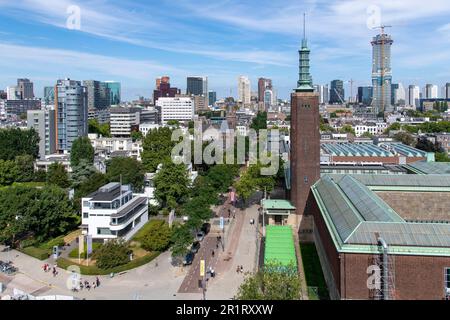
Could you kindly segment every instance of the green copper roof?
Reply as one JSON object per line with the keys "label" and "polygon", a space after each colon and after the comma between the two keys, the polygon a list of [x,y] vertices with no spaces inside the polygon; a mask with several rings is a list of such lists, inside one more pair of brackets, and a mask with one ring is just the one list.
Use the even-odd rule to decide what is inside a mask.
{"label": "green copper roof", "polygon": [[427,174],[425,175],[434,174],[450,174],[450,163],[430,162],[419,161],[411,164],[404,165],[404,169],[405,168],[409,170],[418,174]]}
{"label": "green copper roof", "polygon": [[266,199],[262,201],[263,209],[266,210],[274,209],[285,210],[294,210],[296,209],[289,201],[285,200],[276,200]]}
{"label": "green copper roof", "polygon": [[[370,189],[376,186],[388,187],[392,185],[402,188],[409,188],[413,190],[419,186],[426,189],[432,186],[440,186],[436,191],[440,191],[446,187],[450,193],[450,177],[414,175],[401,176],[387,175],[326,175],[311,188],[334,243],[339,252],[348,252],[373,253],[378,251],[377,235],[381,236],[389,245],[391,251],[399,254],[436,255],[450,256],[450,224],[440,223],[411,223],[404,221],[401,217]],[[418,196],[423,195],[419,191]]]}

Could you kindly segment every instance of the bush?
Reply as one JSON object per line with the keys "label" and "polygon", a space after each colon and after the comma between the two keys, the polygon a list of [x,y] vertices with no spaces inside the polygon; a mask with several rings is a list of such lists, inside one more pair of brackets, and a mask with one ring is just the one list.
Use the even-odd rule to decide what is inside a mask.
{"label": "bush", "polygon": [[112,240],[107,242],[103,245],[98,248],[93,255],[93,257],[96,261],[97,267],[101,269],[108,269],[116,267],[122,265],[126,264],[130,261],[129,256],[132,251],[129,247],[127,243],[122,240]]}
{"label": "bush", "polygon": [[146,264],[150,262],[157,257],[161,253],[157,252],[153,252],[145,256],[131,261],[126,264],[116,267],[108,269],[102,269],[97,266],[88,266],[80,265],[69,260],[64,258],[58,258],[57,263],[58,267],[66,269],[70,266],[74,265],[80,267],[80,273],[84,275],[107,275],[111,273],[118,273],[136,268]]}
{"label": "bush", "polygon": [[153,222],[146,231],[147,231],[142,240],[141,246],[148,251],[165,251],[169,247],[171,238],[171,230],[169,226],[165,221],[161,220],[155,220],[151,222]]}
{"label": "bush", "polygon": [[[75,258],[78,259],[79,257],[79,249],[78,247],[74,249],[69,253],[69,257],[71,258]],[[92,243],[93,255],[97,249],[101,246],[101,243],[94,242]],[[85,257],[87,250],[87,243],[85,243],[84,246],[84,252],[81,258]]]}

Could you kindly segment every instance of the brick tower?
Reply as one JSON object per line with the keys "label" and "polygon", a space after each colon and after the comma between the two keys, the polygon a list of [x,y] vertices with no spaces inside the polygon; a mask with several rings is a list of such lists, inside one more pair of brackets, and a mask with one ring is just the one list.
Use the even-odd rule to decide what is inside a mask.
{"label": "brick tower", "polygon": [[319,104],[319,94],[314,91],[310,69],[309,59],[310,51],[307,46],[306,33],[305,30],[301,48],[299,51],[299,79],[297,88],[291,95],[291,157],[290,161],[291,165],[291,200],[296,209],[296,215],[297,219],[296,224],[298,227],[304,214],[308,215],[307,203],[310,192],[311,186],[317,182],[320,178],[320,127]]}

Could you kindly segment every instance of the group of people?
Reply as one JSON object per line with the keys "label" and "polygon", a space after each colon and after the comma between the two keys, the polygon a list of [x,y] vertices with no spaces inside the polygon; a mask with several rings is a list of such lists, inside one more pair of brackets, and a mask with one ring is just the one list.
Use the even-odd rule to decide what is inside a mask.
{"label": "group of people", "polygon": [[54,277],[56,277],[56,276],[58,273],[56,266],[54,264],[51,268],[50,265],[47,263],[43,265],[43,268],[44,272],[49,272],[51,270]]}
{"label": "group of people", "polygon": [[244,270],[243,265],[238,266],[240,265],[238,265],[236,271],[238,273],[244,273]]}
{"label": "group of people", "polygon": [[100,281],[98,277],[96,277],[95,281],[91,282],[93,283],[91,285],[88,280],[84,280],[84,281],[81,279],[80,278],[78,287],[74,286],[73,288],[72,286],[72,291],[77,292],[75,291],[86,289],[87,289],[89,292],[91,288],[95,289],[95,288],[100,286]]}

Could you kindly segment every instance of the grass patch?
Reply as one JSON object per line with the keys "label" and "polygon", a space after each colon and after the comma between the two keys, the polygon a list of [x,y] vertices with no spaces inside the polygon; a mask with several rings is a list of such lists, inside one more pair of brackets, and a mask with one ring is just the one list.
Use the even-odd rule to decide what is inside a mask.
{"label": "grass patch", "polygon": [[51,250],[44,249],[37,247],[29,246],[31,247],[28,247],[20,249],[21,252],[28,255],[40,260],[44,260],[48,259],[51,254]]}
{"label": "grass patch", "polygon": [[[78,247],[74,249],[69,253],[69,257],[71,258],[75,258],[78,259],[79,255],[79,249]],[[93,252],[97,249],[102,245],[101,243],[93,242],[92,244],[92,248]],[[86,257],[87,247],[87,243],[84,243],[84,252],[81,256],[81,258],[85,258]]]}
{"label": "grass patch", "polygon": [[319,258],[314,244],[310,244],[300,243],[300,248],[303,265],[306,281],[308,288],[308,293],[310,300],[329,300],[329,295],[325,280],[323,274]]}
{"label": "grass patch", "polygon": [[136,268],[146,264],[150,262],[154,259],[159,256],[160,252],[153,252],[143,257],[134,259],[128,263],[114,268],[108,269],[101,269],[96,266],[86,266],[80,265],[70,260],[62,258],[57,259],[57,263],[58,267],[66,269],[70,266],[79,266],[81,274],[86,275],[107,275],[113,273],[118,273]]}

